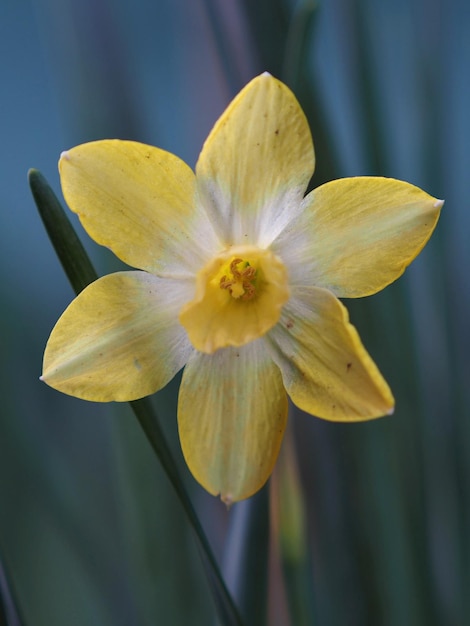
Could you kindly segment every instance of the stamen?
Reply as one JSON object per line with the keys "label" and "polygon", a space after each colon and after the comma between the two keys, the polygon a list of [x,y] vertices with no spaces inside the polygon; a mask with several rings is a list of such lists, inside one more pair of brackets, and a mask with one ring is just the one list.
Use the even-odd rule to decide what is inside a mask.
{"label": "stamen", "polygon": [[239,258],[234,258],[229,265],[229,270],[233,278],[229,278],[226,274],[221,278],[219,284],[221,289],[227,289],[232,297],[243,300],[249,300],[253,298],[256,293],[256,288],[253,282],[256,278],[256,269],[247,262],[246,261],[244,269],[240,271],[237,267],[240,263],[243,263],[243,259]]}

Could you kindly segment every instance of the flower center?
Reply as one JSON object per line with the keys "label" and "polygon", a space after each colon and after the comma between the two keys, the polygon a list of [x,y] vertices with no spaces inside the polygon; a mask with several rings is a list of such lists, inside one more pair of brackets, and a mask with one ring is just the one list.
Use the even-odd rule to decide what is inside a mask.
{"label": "flower center", "polygon": [[[256,292],[256,288],[255,284],[257,271],[249,262],[240,258],[236,258],[230,263],[229,270],[230,276],[224,275],[220,280],[220,289],[227,289],[232,297],[236,299],[249,300],[255,296]],[[237,266],[241,264],[243,269],[239,270]]]}
{"label": "flower center", "polygon": [[212,353],[221,348],[231,346],[241,346],[264,335],[278,322],[282,308],[289,296],[286,270],[280,259],[270,251],[251,246],[230,247],[218,255],[199,271],[196,277],[196,291],[194,299],[183,306],[180,312],[179,320],[186,330],[193,346],[201,352]]}

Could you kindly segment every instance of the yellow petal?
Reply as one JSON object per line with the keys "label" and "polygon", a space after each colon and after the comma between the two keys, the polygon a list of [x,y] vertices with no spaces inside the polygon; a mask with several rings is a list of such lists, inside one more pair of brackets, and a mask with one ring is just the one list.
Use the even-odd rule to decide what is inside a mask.
{"label": "yellow petal", "polygon": [[206,216],[194,201],[195,176],[189,167],[176,156],[154,147],[131,141],[105,140],[83,144],[62,154],[59,165],[63,193],[68,206],[78,214],[85,229],[96,242],[110,248],[122,260],[132,266],[157,274],[167,276],[184,275],[207,261],[207,250],[220,248]]}
{"label": "yellow petal", "polygon": [[240,346],[263,335],[278,322],[282,307],[289,297],[286,271],[279,259],[269,251],[250,246],[237,246],[229,249],[218,255],[197,274],[196,297],[182,308],[179,318],[181,323],[185,328],[194,347],[201,352],[210,353],[227,346]]}
{"label": "yellow petal", "polygon": [[178,425],[183,454],[194,477],[207,491],[214,495],[220,494],[226,504],[249,497],[261,488],[271,473],[279,451],[287,419],[287,400],[280,373],[258,340],[240,348],[225,348],[210,356],[195,352],[190,359],[183,373],[178,406]]}
{"label": "yellow petal", "polygon": [[99,402],[116,401],[130,401],[150,394],[165,386],[184,364],[192,350],[184,329],[177,323],[177,312],[187,295],[188,287],[184,282],[158,278],[144,272],[133,271],[116,273],[102,278],[88,286],[69,306],[58,321],[51,334],[45,350],[42,380],[55,389],[76,397]]}
{"label": "yellow petal", "polygon": [[291,283],[301,285],[314,285],[327,288],[340,297],[361,297],[375,293],[397,279],[420,252],[430,237],[436,225],[443,202],[435,199],[417,187],[401,181],[377,177],[359,177],[336,180],[323,185],[313,191],[305,198],[303,214],[282,233],[272,248],[287,264]]}
{"label": "yellow petal", "polygon": [[349,323],[347,310],[334,295],[324,289],[299,287],[294,289],[288,304],[284,307],[280,322],[266,336],[266,341],[271,344],[272,355],[282,372],[285,387],[293,402],[304,411],[322,418],[334,421],[358,421],[378,417],[393,412],[394,401],[388,386],[362,344],[355,328]]}
{"label": "yellow petal", "polygon": [[305,191],[314,169],[314,156],[312,140],[307,121],[294,95],[284,84],[266,73],[251,81],[232,102],[215,125],[204,145],[196,167],[198,186],[201,199],[225,246],[243,243],[266,247],[291,219],[297,215]]}

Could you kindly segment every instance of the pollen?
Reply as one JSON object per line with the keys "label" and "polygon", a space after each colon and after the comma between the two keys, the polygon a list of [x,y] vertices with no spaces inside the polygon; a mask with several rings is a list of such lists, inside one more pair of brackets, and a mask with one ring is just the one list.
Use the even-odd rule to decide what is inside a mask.
{"label": "pollen", "polygon": [[[251,266],[249,262],[239,258],[235,258],[230,262],[229,270],[230,276],[225,275],[221,277],[219,285],[221,289],[226,289],[234,299],[251,300],[256,294],[256,288],[255,284],[257,272],[255,268]],[[239,264],[243,264],[242,270],[238,269]]]}

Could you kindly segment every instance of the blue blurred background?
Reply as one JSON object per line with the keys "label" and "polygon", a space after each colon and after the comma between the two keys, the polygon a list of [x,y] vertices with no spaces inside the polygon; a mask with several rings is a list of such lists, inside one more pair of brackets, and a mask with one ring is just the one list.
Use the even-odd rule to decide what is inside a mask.
{"label": "blue blurred background", "polygon": [[[398,406],[394,417],[354,426],[325,423],[292,410],[292,423],[306,516],[304,580],[310,602],[302,623],[326,626],[461,625],[470,621],[470,332],[470,206],[468,188],[470,165],[470,4],[464,0],[324,0],[320,3],[266,0],[0,0],[0,238],[0,273],[2,285],[0,459],[0,548],[27,626],[203,625],[213,623],[214,610],[192,537],[175,497],[128,407],[88,404],[56,393],[39,382],[43,348],[53,325],[73,295],[37,215],[25,178],[29,167],[39,168],[59,194],[57,161],[61,151],[82,142],[105,137],[132,138],[167,149],[194,166],[202,143],[219,115],[238,90],[255,75],[267,69],[293,87],[310,120],[318,162],[314,185],[339,176],[378,174],[404,179],[447,201],[430,245],[399,282],[371,299],[346,303],[365,343],[393,388]],[[223,560],[225,534],[231,513],[196,486],[182,464],[176,433],[176,380],[154,400],[216,554]],[[289,625],[286,597],[289,570],[271,566],[269,625]],[[101,274],[119,267],[111,255],[93,245],[74,223]]]}

